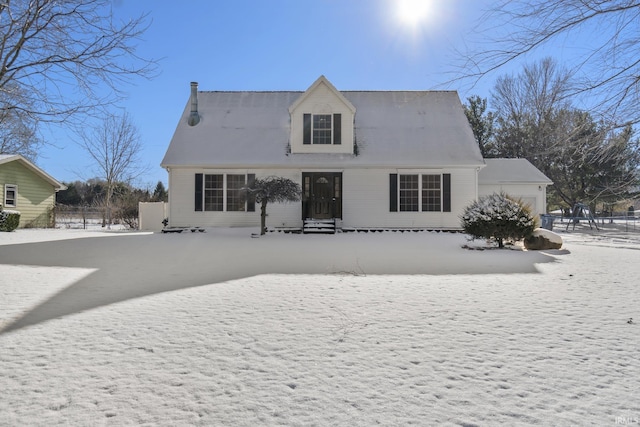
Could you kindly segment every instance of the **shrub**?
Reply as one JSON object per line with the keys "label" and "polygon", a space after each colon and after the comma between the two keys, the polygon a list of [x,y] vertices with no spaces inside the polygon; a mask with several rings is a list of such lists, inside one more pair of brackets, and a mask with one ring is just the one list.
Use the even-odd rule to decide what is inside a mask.
{"label": "shrub", "polygon": [[20,220],[20,212],[11,210],[0,210],[0,231],[9,232],[15,230],[19,226]]}
{"label": "shrub", "polygon": [[528,207],[502,193],[495,194],[485,196],[474,202],[465,209],[461,218],[463,230],[473,238],[496,239],[499,248],[504,247],[504,239],[521,240],[531,235],[536,227],[536,223]]}

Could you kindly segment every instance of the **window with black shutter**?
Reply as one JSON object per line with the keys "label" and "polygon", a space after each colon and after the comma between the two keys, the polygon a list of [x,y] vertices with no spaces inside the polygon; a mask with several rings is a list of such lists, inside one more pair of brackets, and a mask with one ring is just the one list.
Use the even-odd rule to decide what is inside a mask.
{"label": "window with black shutter", "polygon": [[443,212],[451,212],[451,174],[445,173],[443,176]]}
{"label": "window with black shutter", "polygon": [[389,206],[390,212],[398,212],[398,174],[390,174],[389,179],[390,184],[390,188],[389,195],[390,193]]}
{"label": "window with black shutter", "polygon": [[195,174],[195,211],[203,211],[203,173]]}
{"label": "window with black shutter", "polygon": [[341,143],[341,114],[337,113],[333,115],[333,144],[336,145],[340,145]]}
{"label": "window with black shutter", "polygon": [[341,120],[341,114],[309,114],[307,113],[303,115],[303,144],[308,145],[341,145],[341,140],[342,129]]}

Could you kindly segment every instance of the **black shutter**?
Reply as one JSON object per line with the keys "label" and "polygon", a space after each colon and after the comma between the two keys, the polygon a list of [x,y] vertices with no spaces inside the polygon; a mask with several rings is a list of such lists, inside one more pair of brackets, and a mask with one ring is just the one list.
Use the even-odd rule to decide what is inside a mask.
{"label": "black shutter", "polygon": [[443,212],[451,212],[451,174],[443,174]]}
{"label": "black shutter", "polygon": [[[247,211],[250,212],[255,212],[255,195],[253,192],[249,192],[247,196]],[[248,174],[247,177],[247,188],[252,190],[255,182],[255,174]]]}
{"label": "black shutter", "polygon": [[338,145],[342,144],[341,143],[341,114],[337,113],[333,115],[334,124],[333,125],[333,144]]}
{"label": "black shutter", "polygon": [[398,174],[390,174],[389,186],[390,186],[389,190],[390,198],[389,200],[390,212],[397,212],[398,210]]}
{"label": "black shutter", "polygon": [[195,211],[203,211],[203,175],[204,174],[200,173],[195,175]]}
{"label": "black shutter", "polygon": [[311,114],[304,114],[303,117],[303,144],[311,144]]}

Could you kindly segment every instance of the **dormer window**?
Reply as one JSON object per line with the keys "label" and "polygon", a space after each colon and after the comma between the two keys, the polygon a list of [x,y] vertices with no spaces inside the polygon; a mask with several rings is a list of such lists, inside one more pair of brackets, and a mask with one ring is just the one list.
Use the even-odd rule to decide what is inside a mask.
{"label": "dormer window", "polygon": [[328,145],[332,144],[337,145],[341,144],[341,114],[311,114],[305,113],[303,116],[303,144],[324,145]]}

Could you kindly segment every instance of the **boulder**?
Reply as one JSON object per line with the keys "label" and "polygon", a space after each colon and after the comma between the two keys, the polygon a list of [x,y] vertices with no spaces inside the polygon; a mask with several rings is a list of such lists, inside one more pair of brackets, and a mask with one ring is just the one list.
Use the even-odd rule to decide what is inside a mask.
{"label": "boulder", "polygon": [[534,230],[532,235],[524,240],[524,245],[526,249],[531,250],[537,250],[560,249],[563,243],[561,236],[549,230],[542,228],[538,228]]}

